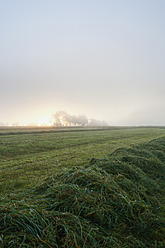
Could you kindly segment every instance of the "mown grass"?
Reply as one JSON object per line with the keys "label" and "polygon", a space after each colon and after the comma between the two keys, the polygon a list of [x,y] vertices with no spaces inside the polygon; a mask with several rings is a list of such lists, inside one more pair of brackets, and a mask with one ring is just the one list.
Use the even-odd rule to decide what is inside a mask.
{"label": "mown grass", "polygon": [[[99,248],[112,247],[150,247],[152,248],[165,247],[165,210],[164,206],[165,202],[165,137],[161,137],[147,142],[141,142],[137,144],[131,139],[133,145],[130,146],[114,149],[103,158],[97,158],[93,157],[89,162],[80,166],[72,166],[66,167],[55,172],[44,180],[28,190],[7,194],[1,197],[0,212],[0,241],[1,247],[63,247],[68,248],[72,247],[83,248],[94,247]],[[150,138],[141,136],[141,140]]]}
{"label": "mown grass", "polygon": [[65,128],[61,129],[35,128],[7,128],[9,129],[2,128],[0,131],[0,183],[1,193],[7,192],[11,192],[18,189],[26,189],[34,185],[40,181],[57,172],[63,170],[77,166],[77,167],[86,165],[90,161],[91,157],[95,157],[100,158],[108,156],[109,153],[122,146],[126,147],[131,145],[149,141],[149,140],[163,136],[165,132],[165,129],[161,128]]}

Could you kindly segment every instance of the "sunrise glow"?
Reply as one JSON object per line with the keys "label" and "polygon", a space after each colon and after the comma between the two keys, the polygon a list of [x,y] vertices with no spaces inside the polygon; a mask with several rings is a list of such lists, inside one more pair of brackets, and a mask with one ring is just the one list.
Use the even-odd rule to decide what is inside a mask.
{"label": "sunrise glow", "polygon": [[53,126],[54,120],[51,116],[47,116],[45,117],[44,117],[36,123],[38,124],[36,125],[41,126]]}

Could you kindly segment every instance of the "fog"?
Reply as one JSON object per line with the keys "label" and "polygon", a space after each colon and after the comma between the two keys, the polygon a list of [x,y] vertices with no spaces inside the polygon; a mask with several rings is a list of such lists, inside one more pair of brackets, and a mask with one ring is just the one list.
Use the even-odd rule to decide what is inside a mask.
{"label": "fog", "polygon": [[66,0],[59,1],[53,0],[46,1],[42,0],[15,1],[7,0],[0,2],[0,30],[1,34],[0,45],[0,125],[27,125],[31,123],[38,123],[47,116],[51,116],[62,110],[69,114],[65,116],[69,122],[79,125],[79,118],[87,125],[97,120],[104,121],[110,125],[165,125],[165,72],[164,68],[165,62],[165,14],[165,0],[141,0],[137,1],[125,0],[110,1],[106,0],[92,0],[88,1]]}
{"label": "fog", "polygon": [[53,126],[86,126],[109,126],[107,125],[109,124],[104,121],[102,121],[94,119],[88,119],[85,115],[81,115],[75,116],[77,115],[71,115],[64,111],[59,111],[52,115]]}

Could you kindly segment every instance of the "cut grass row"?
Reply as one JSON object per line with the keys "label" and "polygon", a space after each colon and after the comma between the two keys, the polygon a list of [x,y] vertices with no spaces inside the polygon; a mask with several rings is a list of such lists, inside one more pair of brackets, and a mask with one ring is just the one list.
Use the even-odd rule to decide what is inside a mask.
{"label": "cut grass row", "polygon": [[46,179],[43,183],[39,183],[31,189],[4,196],[3,201],[0,206],[0,226],[1,238],[0,236],[1,247],[10,247],[14,248],[19,247],[39,247],[80,248],[131,247],[139,247],[163,248],[165,245],[165,210],[164,206],[165,202],[165,137],[148,142],[118,149],[108,154],[107,158],[92,158],[88,164],[82,166],[62,169]]}

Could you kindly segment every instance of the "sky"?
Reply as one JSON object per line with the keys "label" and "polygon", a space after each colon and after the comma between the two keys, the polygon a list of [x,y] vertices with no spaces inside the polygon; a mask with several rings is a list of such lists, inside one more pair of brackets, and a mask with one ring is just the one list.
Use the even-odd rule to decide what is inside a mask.
{"label": "sky", "polygon": [[32,123],[61,110],[74,115],[85,115],[91,118],[107,121],[111,125],[165,125],[165,14],[165,0],[159,0],[46,0],[0,0],[0,123],[6,124],[19,123]]}

